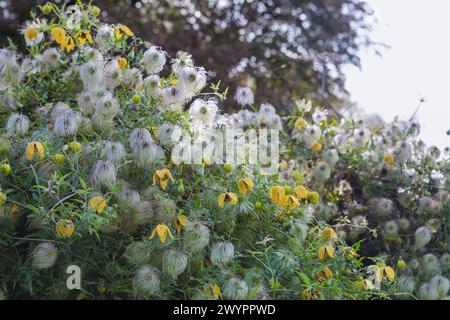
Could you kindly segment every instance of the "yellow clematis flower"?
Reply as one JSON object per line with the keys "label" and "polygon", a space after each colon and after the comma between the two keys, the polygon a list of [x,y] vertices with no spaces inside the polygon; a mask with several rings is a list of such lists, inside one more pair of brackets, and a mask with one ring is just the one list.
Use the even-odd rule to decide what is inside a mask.
{"label": "yellow clematis flower", "polygon": [[322,262],[334,257],[335,250],[333,247],[329,246],[323,246],[319,248],[318,253],[318,257],[321,262],[322,260]]}
{"label": "yellow clematis flower", "polygon": [[389,166],[393,166],[395,161],[394,162],[394,158],[392,154],[387,154],[385,155],[384,156],[384,162]]}
{"label": "yellow clematis flower", "polygon": [[51,31],[51,34],[52,38],[57,44],[62,45],[64,40],[66,37],[66,33],[63,28],[58,27],[54,27]]}
{"label": "yellow clematis flower", "polygon": [[375,272],[376,281],[380,283],[385,276],[391,283],[395,278],[395,272],[393,268],[388,266],[386,267],[379,267]]}
{"label": "yellow clematis flower", "polygon": [[126,69],[126,68],[128,64],[128,63],[127,59],[123,57],[119,57],[117,60],[120,70],[122,70]]}
{"label": "yellow clematis flower", "polygon": [[173,223],[175,230],[179,233],[181,232],[188,222],[188,217],[184,215],[178,215],[176,216],[175,217]]}
{"label": "yellow clematis flower", "polygon": [[28,143],[26,150],[26,157],[28,161],[30,161],[34,159],[36,155],[40,158],[38,159],[42,159],[44,155],[44,147],[42,143],[34,141],[35,142],[32,142]]}
{"label": "yellow clematis flower", "polygon": [[153,239],[156,234],[157,234],[161,243],[165,243],[168,234],[171,239],[175,239],[174,238],[168,226],[164,224],[158,224],[154,230],[149,238],[149,240]]}
{"label": "yellow clematis flower", "polygon": [[322,281],[327,280],[333,278],[333,273],[331,269],[327,267],[327,268],[324,269],[317,272],[317,277],[319,281]]}
{"label": "yellow clematis flower", "polygon": [[368,279],[363,279],[359,281],[358,280],[357,284],[359,287],[365,290],[370,290],[374,289],[374,286],[372,282]]}
{"label": "yellow clematis flower", "polygon": [[75,42],[73,38],[69,36],[66,36],[63,41],[61,45],[61,49],[67,51],[65,52],[69,53],[75,49]]}
{"label": "yellow clematis flower", "polygon": [[328,240],[332,240],[332,241],[336,242],[338,239],[337,235],[334,229],[329,227],[325,228],[324,228],[322,232],[322,237]]}
{"label": "yellow clematis flower", "polygon": [[294,193],[298,199],[306,199],[308,194],[308,193],[307,189],[303,186],[298,186],[293,189],[293,191]]}
{"label": "yellow clematis flower", "polygon": [[300,204],[298,199],[294,196],[293,195],[289,195],[284,198],[284,205],[292,209],[294,209]]}
{"label": "yellow clematis flower", "polygon": [[254,184],[252,180],[248,177],[241,179],[238,182],[238,186],[240,193],[245,195],[248,192],[252,192],[253,190]]}
{"label": "yellow clematis flower", "polygon": [[64,238],[68,238],[71,237],[75,229],[75,225],[74,225],[73,221],[72,221],[68,219],[62,219],[58,221],[56,225],[56,229],[57,235]]}
{"label": "yellow clematis flower", "polygon": [[316,192],[312,192],[308,191],[307,195],[307,199],[310,200],[313,204],[317,204],[319,202],[319,198],[320,198],[318,193]]}
{"label": "yellow clematis flower", "polygon": [[236,205],[238,202],[238,198],[236,194],[232,192],[226,192],[221,194],[220,194],[218,198],[218,203],[219,207],[223,208],[224,207],[226,203],[231,203],[232,205]]}
{"label": "yellow clematis flower", "polygon": [[114,35],[116,39],[116,40],[120,40],[125,36],[133,36],[134,34],[127,26],[123,25],[120,25],[116,27],[114,31]]}
{"label": "yellow clematis flower", "polygon": [[96,197],[91,198],[88,203],[88,207],[98,214],[102,214],[106,208],[107,206],[105,199],[100,196],[96,196]]}
{"label": "yellow clematis flower", "polygon": [[158,181],[159,180],[161,188],[164,190],[166,190],[169,178],[173,183],[174,180],[171,174],[170,170],[166,169],[161,169],[163,170],[156,170],[155,174],[153,176],[153,185],[155,185]]}
{"label": "yellow clematis flower", "polygon": [[273,201],[277,204],[281,206],[283,206],[285,202],[285,191],[284,187],[278,186],[272,186],[270,190],[270,196]]}
{"label": "yellow clematis flower", "polygon": [[77,41],[80,45],[81,46],[83,46],[86,42],[93,43],[93,40],[91,34],[87,31],[82,30],[78,32],[75,37]]}
{"label": "yellow clematis flower", "polygon": [[207,286],[206,286],[204,290],[205,294],[208,294],[206,295],[216,298],[214,299],[219,299],[221,296],[221,292],[220,287],[216,284],[212,284]]}
{"label": "yellow clematis flower", "polygon": [[308,124],[303,118],[298,118],[295,122],[295,129],[300,130],[304,129]]}

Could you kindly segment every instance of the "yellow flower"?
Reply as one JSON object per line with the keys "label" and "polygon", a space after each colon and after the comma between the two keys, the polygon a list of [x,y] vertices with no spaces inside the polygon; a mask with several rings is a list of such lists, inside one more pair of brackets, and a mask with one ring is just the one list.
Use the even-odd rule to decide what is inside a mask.
{"label": "yellow flower", "polygon": [[161,188],[164,190],[166,190],[169,178],[173,183],[174,180],[171,174],[170,170],[166,169],[161,169],[163,170],[156,170],[155,174],[153,176],[153,185],[155,185],[158,181],[159,180]]}
{"label": "yellow flower", "polygon": [[236,205],[238,202],[238,198],[236,194],[232,192],[226,192],[221,194],[220,194],[218,198],[218,203],[219,207],[223,208],[225,205],[225,203],[231,203],[232,205]]}
{"label": "yellow flower", "polygon": [[276,203],[281,206],[283,206],[285,202],[285,191],[284,187],[278,186],[272,186],[270,190],[270,196],[272,200]]}
{"label": "yellow flower", "polygon": [[42,143],[38,142],[34,141],[36,142],[32,142],[28,143],[26,150],[26,157],[28,161],[30,161],[34,159],[36,155],[40,158],[38,159],[42,159],[44,155],[44,147]]}
{"label": "yellow flower", "polygon": [[62,219],[58,221],[56,225],[56,231],[58,236],[65,238],[71,237],[75,229],[74,222],[68,219]]}
{"label": "yellow flower", "polygon": [[343,252],[347,253],[347,255],[349,258],[353,258],[358,256],[357,252],[351,247],[344,247],[343,250]]}
{"label": "yellow flower", "polygon": [[114,35],[116,39],[117,40],[121,40],[125,35],[130,37],[134,35],[134,34],[127,26],[123,25],[120,25],[115,28]]}
{"label": "yellow flower", "polygon": [[102,214],[106,208],[107,205],[105,200],[100,196],[95,196],[97,197],[94,197],[89,200],[88,207],[92,209],[95,212],[99,214]]}
{"label": "yellow flower", "polygon": [[294,188],[293,191],[298,199],[306,199],[308,194],[308,193],[307,189],[303,186],[298,186]]}
{"label": "yellow flower", "polygon": [[384,162],[389,166],[393,166],[394,164],[394,159],[393,155],[389,154],[385,154],[387,155],[384,155]]}
{"label": "yellow flower", "polygon": [[315,152],[320,152],[322,148],[322,144],[319,142],[314,143],[311,147],[311,149]]}
{"label": "yellow flower", "polygon": [[171,239],[175,239],[174,238],[168,226],[164,224],[158,224],[154,230],[153,231],[149,239],[149,240],[153,239],[156,234],[157,234],[159,238],[161,243],[164,243],[166,240],[168,234]]}
{"label": "yellow flower", "polygon": [[374,289],[374,285],[373,284],[370,280],[367,279],[363,279],[357,282],[357,283],[359,287],[365,290],[370,290]]}
{"label": "yellow flower", "polygon": [[78,32],[75,37],[76,38],[78,43],[82,46],[88,41],[88,42],[92,44],[93,42],[93,40],[91,35],[89,32],[82,30]]}
{"label": "yellow flower", "polygon": [[329,246],[323,246],[319,248],[318,253],[318,257],[322,262],[334,257],[334,255],[335,251],[333,247]]}
{"label": "yellow flower", "polygon": [[31,26],[29,26],[25,29],[24,34],[24,36],[26,40],[32,41],[36,39],[38,37],[39,33],[39,31],[35,28]]}
{"label": "yellow flower", "polygon": [[279,168],[282,170],[286,170],[288,168],[288,164],[287,162],[283,160],[283,162],[282,160],[279,164]]}
{"label": "yellow flower", "polygon": [[124,70],[127,67],[128,63],[127,59],[123,57],[119,57],[117,60],[120,70]]}
{"label": "yellow flower", "polygon": [[287,195],[289,196],[286,196],[284,201],[284,205],[289,207],[293,209],[294,209],[300,204],[298,200],[295,196],[291,195]]}
{"label": "yellow flower", "polygon": [[238,186],[240,193],[245,194],[248,192],[252,192],[253,190],[254,184],[252,180],[248,177],[241,179],[238,182]]}
{"label": "yellow flower", "polygon": [[326,268],[322,270],[317,272],[317,277],[319,281],[327,280],[333,278],[333,273],[331,269],[327,267],[328,268]]}
{"label": "yellow flower", "polygon": [[51,35],[53,39],[57,44],[62,45],[65,38],[66,38],[66,34],[64,30],[65,29],[63,29],[59,27],[56,27],[51,30]]}
{"label": "yellow flower", "polygon": [[215,298],[215,299],[219,299],[221,296],[221,292],[220,287],[216,284],[213,284],[206,286],[204,290],[205,294],[206,294]]}
{"label": "yellow flower", "polygon": [[328,240],[337,241],[338,239],[337,235],[334,229],[329,227],[325,228],[324,228],[322,232],[322,237]]}
{"label": "yellow flower", "polygon": [[319,194],[316,192],[312,192],[308,191],[307,195],[307,199],[309,199],[313,204],[317,204],[319,201]]}
{"label": "yellow flower", "polygon": [[295,129],[299,130],[303,129],[307,126],[307,122],[302,118],[298,118],[295,123]]}
{"label": "yellow flower", "polygon": [[377,282],[381,282],[384,277],[385,277],[390,281],[392,282],[395,278],[395,273],[394,269],[388,266],[386,267],[379,267],[375,272],[375,278]]}
{"label": "yellow flower", "polygon": [[66,36],[63,41],[61,45],[61,49],[67,51],[65,52],[69,53],[74,50],[75,46],[75,42],[72,37],[68,36]]}
{"label": "yellow flower", "polygon": [[181,232],[186,225],[188,221],[188,217],[184,215],[179,215],[175,216],[173,223],[175,229],[178,233]]}
{"label": "yellow flower", "polygon": [[7,198],[6,194],[5,194],[2,192],[0,192],[0,206],[1,206],[6,202]]}

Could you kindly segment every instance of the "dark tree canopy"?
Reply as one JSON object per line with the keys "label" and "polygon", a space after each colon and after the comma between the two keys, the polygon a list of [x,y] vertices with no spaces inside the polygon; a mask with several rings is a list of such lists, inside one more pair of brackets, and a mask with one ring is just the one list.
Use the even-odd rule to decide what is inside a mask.
{"label": "dark tree canopy", "polygon": [[[271,101],[279,110],[292,104],[292,98],[305,96],[320,100],[323,94],[335,102],[346,95],[344,84],[345,80],[340,68],[345,64],[359,65],[358,50],[370,44],[368,33],[371,23],[372,10],[363,0],[265,0],[261,1],[243,0],[159,0],[100,0],[93,2],[102,9],[108,21],[126,23],[135,33],[144,39],[162,47],[173,57],[179,50],[190,51],[198,65],[202,65],[210,72],[212,81],[222,80],[223,86],[230,86],[230,94],[234,94],[236,84],[248,85],[256,89],[256,102]],[[6,0],[0,1],[3,5],[3,16],[0,24],[2,36],[6,35],[16,37],[17,23],[21,23],[27,18],[27,11],[36,3],[46,1]]]}

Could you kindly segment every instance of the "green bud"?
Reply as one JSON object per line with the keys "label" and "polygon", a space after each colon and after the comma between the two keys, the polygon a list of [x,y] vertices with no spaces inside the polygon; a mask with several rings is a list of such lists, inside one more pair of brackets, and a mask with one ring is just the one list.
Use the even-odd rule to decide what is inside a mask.
{"label": "green bud", "polygon": [[59,165],[62,165],[64,163],[65,157],[63,154],[55,154],[53,158],[55,162]]}
{"label": "green bud", "polygon": [[139,95],[134,95],[133,94],[132,101],[135,105],[140,104],[141,100],[141,96]]}
{"label": "green bud", "polygon": [[45,14],[49,14],[51,13],[53,9],[51,4],[50,3],[46,3],[42,8],[42,12]]}
{"label": "green bud", "polygon": [[82,145],[78,142],[76,141],[72,141],[74,142],[69,143],[69,148],[73,153],[77,153],[82,150]]}
{"label": "green bud", "polygon": [[0,154],[6,154],[8,153],[11,146],[9,139],[5,138],[1,138],[0,141]]}
{"label": "green bud", "polygon": [[262,207],[262,203],[258,201],[255,203],[255,209],[261,209]]}
{"label": "green bud", "polygon": [[3,175],[7,175],[11,172],[11,168],[9,164],[1,164],[0,167],[0,171]]}
{"label": "green bud", "polygon": [[233,168],[231,164],[228,163],[224,165],[224,168],[225,172],[230,173],[232,172]]}
{"label": "green bud", "polygon": [[397,264],[397,269],[400,271],[404,269],[405,269],[406,265],[405,261],[401,258],[399,258]]}
{"label": "green bud", "polygon": [[92,14],[96,17],[101,13],[101,9],[99,7],[95,6],[90,6],[90,8],[89,9]]}

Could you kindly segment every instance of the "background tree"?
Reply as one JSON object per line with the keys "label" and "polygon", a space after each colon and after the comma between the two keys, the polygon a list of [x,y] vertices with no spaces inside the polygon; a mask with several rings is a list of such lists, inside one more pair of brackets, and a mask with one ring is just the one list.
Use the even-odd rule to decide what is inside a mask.
{"label": "background tree", "polygon": [[[162,47],[173,57],[178,50],[188,50],[199,65],[203,65],[210,73],[212,81],[222,80],[222,86],[230,86],[230,94],[234,94],[236,88],[231,86],[237,82],[252,87],[256,92],[256,102],[271,101],[279,110],[292,106],[293,98],[307,97],[318,100],[322,103],[346,101],[345,78],[342,72],[342,65],[349,64],[360,66],[358,53],[361,48],[372,44],[368,36],[372,20],[372,9],[363,0],[264,0],[260,1],[238,0],[163,0],[159,1],[145,0],[100,0],[93,3],[101,8],[106,19],[112,22],[125,21],[136,34]],[[3,18],[0,25],[3,34],[16,37],[17,24],[26,20],[26,12],[37,2],[42,3],[46,1],[5,0],[0,2],[3,6]],[[232,99],[228,99],[227,109],[235,107]]]}

